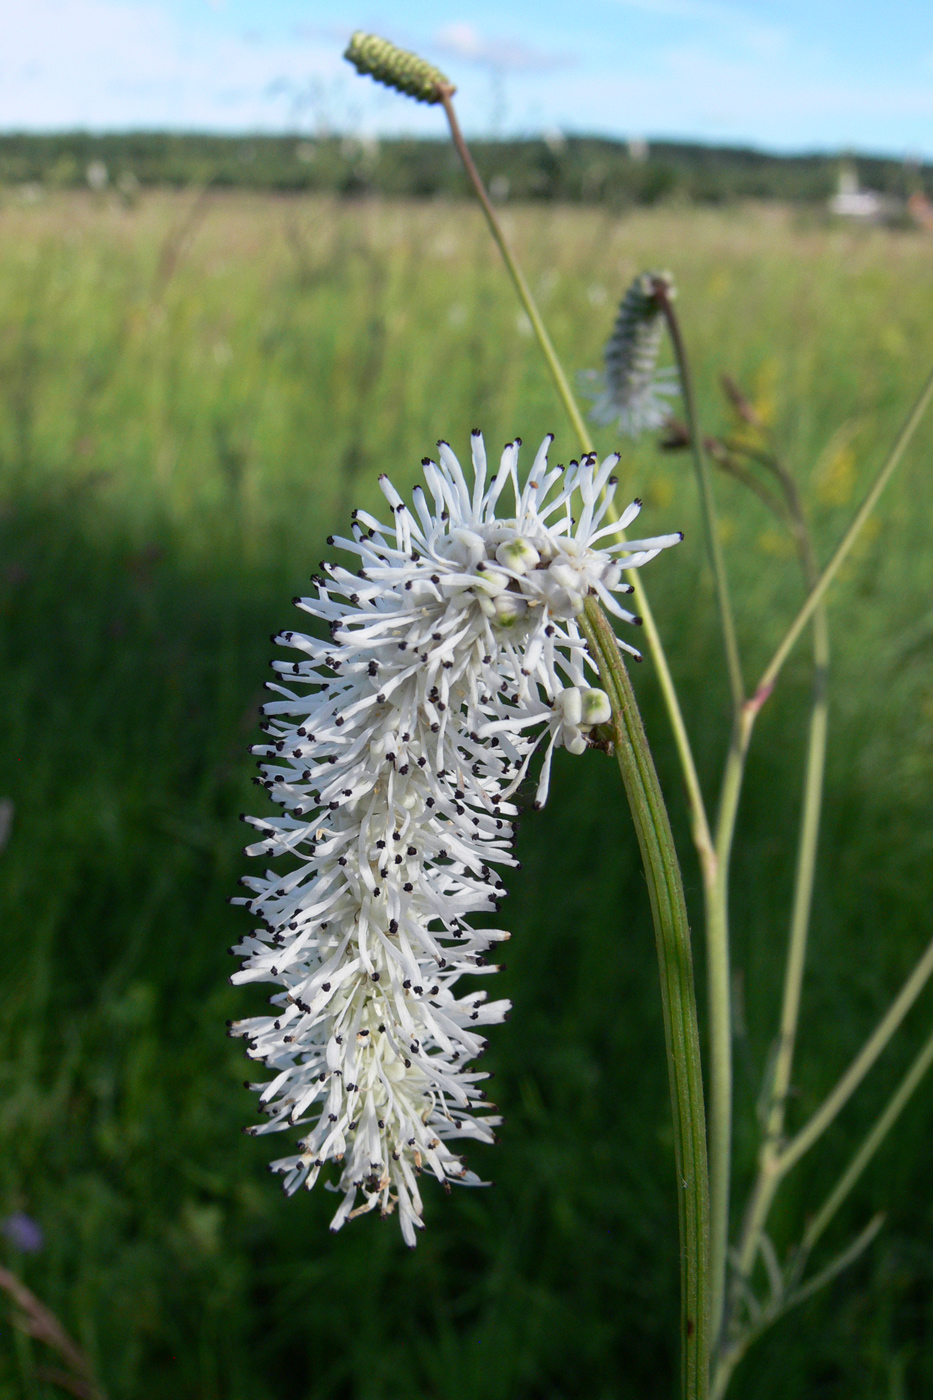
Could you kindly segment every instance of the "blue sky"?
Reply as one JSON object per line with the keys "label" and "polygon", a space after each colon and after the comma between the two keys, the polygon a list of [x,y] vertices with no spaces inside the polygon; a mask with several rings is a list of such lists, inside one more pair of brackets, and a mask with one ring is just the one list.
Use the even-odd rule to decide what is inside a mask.
{"label": "blue sky", "polygon": [[440,115],[357,77],[340,56],[354,27],[380,33],[433,59],[458,85],[461,120],[472,135],[578,132],[746,143],[778,151],[852,149],[933,158],[933,0],[619,0],[436,0],[428,6],[405,0],[4,0],[0,5],[0,129],[194,128],[215,131],[348,130],[361,134],[444,133]]}

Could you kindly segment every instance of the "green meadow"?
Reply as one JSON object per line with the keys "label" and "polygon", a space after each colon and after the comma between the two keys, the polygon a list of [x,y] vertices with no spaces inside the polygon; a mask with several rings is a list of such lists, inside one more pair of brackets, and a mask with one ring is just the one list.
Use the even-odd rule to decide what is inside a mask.
{"label": "green meadow", "polygon": [[[464,454],[474,425],[494,451],[518,433],[529,456],[548,429],[559,461],[577,450],[497,255],[474,206],[190,192],[147,193],[131,204],[64,192],[29,203],[0,191],[0,795],[15,805],[0,863],[0,1216],[25,1211],[42,1226],[45,1248],[25,1256],[0,1239],[0,1258],[53,1310],[90,1356],[110,1400],[651,1400],[673,1394],[679,1297],[673,1148],[651,912],[615,765],[597,752],[558,761],[548,808],[524,815],[504,918],[513,932],[497,994],[513,998],[512,1020],[493,1029],[486,1061],[505,1120],[497,1147],[470,1146],[469,1161],[495,1187],[445,1195],[426,1182],[426,1230],[409,1253],[394,1222],[368,1217],[328,1234],[336,1199],[320,1187],[287,1201],[265,1166],[282,1141],[244,1136],[255,1106],[240,1042],[225,1038],[225,1020],[259,1012],[262,993],[227,983],[247,915],[225,903],[246,868],[239,812],[264,810],[250,756],[275,633],[353,506],[377,508],[380,471],[405,490],[440,436]],[[809,508],[821,559],[828,559],[933,361],[933,245],[923,232],[833,226],[777,206],[658,207],[621,216],[594,208],[507,208],[504,218],[569,372],[598,366],[621,293],[644,268],[673,271],[707,433],[731,426],[718,378],[731,373],[767,422]],[[826,805],[790,1129],[803,1123],[848,1063],[928,941],[933,900],[933,421],[924,425],[830,597],[832,695]],[[744,1361],[733,1392],[750,1400],[908,1400],[933,1394],[933,1080],[923,1085],[826,1236],[822,1261],[883,1210],[885,1229],[854,1267],[781,1323]],[[775,1033],[792,881],[809,671],[804,637],[759,723],[741,813],[734,882],[738,1216],[756,1152],[756,1104]],[[728,737],[728,697],[689,454],[623,446],[623,492],[643,497],[645,534],[684,528],[686,542],[645,569],[711,804]],[[755,496],[726,477],[716,481],[747,682],[755,680],[804,595],[792,544]],[[773,1241],[781,1257],[838,1177],[929,1029],[929,988],[861,1091],[782,1189]],[[649,659],[634,676],[679,841],[702,989],[702,901],[675,757]],[[51,1400],[50,1353],[0,1320],[0,1400]]]}

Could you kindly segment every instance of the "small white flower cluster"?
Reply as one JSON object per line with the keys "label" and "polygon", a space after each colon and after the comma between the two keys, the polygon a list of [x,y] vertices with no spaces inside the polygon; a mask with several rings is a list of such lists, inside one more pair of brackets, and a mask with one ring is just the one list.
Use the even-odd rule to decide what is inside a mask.
{"label": "small white flower cluster", "polygon": [[673,299],[676,294],[669,273],[644,273],[635,278],[621,302],[612,334],[605,348],[605,370],[601,376],[594,371],[583,371],[581,379],[584,389],[594,401],[590,416],[603,426],[615,422],[620,429],[632,437],[664,425],[670,415],[670,407],[663,399],[679,391],[673,371],[656,369],[664,327],[664,317],[658,302],[657,286],[662,286],[668,298]]}
{"label": "small white flower cluster", "polygon": [[[615,602],[624,568],[641,565],[681,536],[610,543],[639,513],[637,501],[613,524],[605,524],[617,456],[550,470],[546,437],[523,488],[517,475],[518,441],[507,446],[489,482],[482,437],[472,435],[473,484],[446,443],[439,444],[439,463],[426,459],[411,511],[384,476],[380,483],[394,515],[394,531],[357,510],[351,539],[328,541],[359,558],[359,571],[324,563],[315,598],[295,599],[297,606],[330,629],[329,641],[290,630],[272,640],[297,652],[296,661],[275,660],[277,698],[266,704],[259,781],[284,812],[276,817],[243,817],[261,836],[246,854],[291,857],[291,870],[242,880],[251,894],[240,898],[261,924],[233,950],[245,960],[233,983],[272,982],[274,1014],[231,1023],[231,1033],[248,1038],[248,1054],[275,1072],[270,1082],[255,1085],[268,1121],[248,1131],[263,1133],[303,1125],[297,1153],[272,1163],[288,1192],[314,1183],[327,1160],[342,1164],[337,1188],[344,1196],[331,1227],[376,1206],[384,1216],[397,1206],[404,1238],[412,1246],[423,1216],[417,1178],[425,1164],[441,1182],[481,1183],[446,1144],[459,1136],[492,1143],[497,1122],[479,1084],[488,1076],[467,1066],[486,1046],[478,1027],[505,1019],[508,1001],[487,1001],[483,990],[454,991],[459,978],[494,973],[484,954],[509,933],[470,925],[471,915],[497,910],[504,886],[491,867],[513,865],[514,796],[542,734],[550,735],[536,796],[545,801],[554,746],[584,752],[591,729],[611,717],[607,696],[588,682],[592,667],[575,620],[592,592],[619,618],[638,621]],[[507,486],[516,500],[506,520],[495,514]],[[578,522],[570,514],[575,496],[582,505]]]}

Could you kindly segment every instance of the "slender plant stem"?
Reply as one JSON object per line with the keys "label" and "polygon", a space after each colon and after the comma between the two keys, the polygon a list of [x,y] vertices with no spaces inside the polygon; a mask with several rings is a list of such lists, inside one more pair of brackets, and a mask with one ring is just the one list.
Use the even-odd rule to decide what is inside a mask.
{"label": "slender plant stem", "polygon": [[767,1140],[760,1158],[758,1175],[748,1204],[741,1238],[737,1252],[737,1283],[748,1282],[754,1266],[762,1231],[775,1195],[784,1177],[823,1133],[858,1087],[898,1028],[933,973],[933,939],[874,1032],[835,1087],[809,1121],[782,1151],[775,1141]]}
{"label": "slender plant stem", "polygon": [[[737,1254],[737,1286],[749,1281],[774,1195],[787,1171],[828,1125],[861,1080],[906,1013],[907,1005],[896,1019],[900,997],[835,1090],[793,1142],[781,1152],[779,1140],[792,1064],[807,938],[825,754],[825,703],[816,692],[809,737],[804,807],[779,1042],[766,1138],[760,1156],[758,1174],[746,1211]],[[814,582],[815,565],[795,484],[775,460],[770,463],[784,487],[811,591],[751,697],[744,706],[727,763],[716,838],[716,853],[725,886],[738,790],[755,718],[770,694],[787,655],[806,623],[820,610],[823,622],[815,619],[815,687],[823,659],[828,661],[828,638],[818,630],[826,624],[823,597],[905,451],[933,394],[933,376],[931,372],[863,503],[826,569]],[[725,1144],[717,1144],[716,1085],[711,1090],[711,1260],[714,1328],[722,1314],[714,1309],[718,1301],[717,1282],[725,1274],[719,1270],[723,1209],[719,1162]],[[725,1047],[721,1042],[713,1052],[711,1076],[725,1057]],[[716,992],[721,1003],[728,993],[719,966]],[[922,961],[900,996],[922,972]]]}
{"label": "slender plant stem", "polygon": [[769,488],[759,481],[752,471],[737,460],[728,443],[720,443],[713,439],[706,439],[706,449],[724,472],[737,480],[756,495],[780,520],[786,523],[786,515],[783,503]]}
{"label": "slender plant stem", "polygon": [[770,1306],[756,1315],[751,1325],[722,1355],[711,1382],[710,1400],[722,1400],[736,1366],[759,1336],[789,1310],[797,1306],[830,1282],[857,1259],[873,1241],[884,1223],[884,1214],[877,1214],[850,1244],[822,1270],[800,1287],[787,1291]]}
{"label": "slender plant stem", "polygon": [[717,516],[712,478],[700,435],[691,370],[679,321],[665,281],[659,278],[654,282],[654,296],[666,320],[678,369],[692,454],[698,483],[723,637],[734,715],[738,714],[744,701],[744,685]]}
{"label": "slender plant stem", "polygon": [[807,1256],[812,1250],[828,1224],[853,1187],[893,1125],[933,1061],[933,1034],[931,1034],[887,1105],[878,1118],[844,1173],[819,1210],[809,1222],[801,1244],[801,1253]]}
{"label": "slender plant stem", "polygon": [[710,1392],[710,1400],[722,1400],[735,1369],[766,1323],[751,1329],[742,1336],[741,1340],[727,1350],[718,1358],[711,1375]]}
{"label": "slender plant stem", "polygon": [[742,734],[744,686],[709,464],[703,449],[689,360],[679,321],[664,279],[654,282],[654,294],[668,326],[681,385],[688,432],[697,479],[722,632],[733,710],[733,740],[727,760],[714,860],[703,863],[710,1054],[709,1146],[710,1150],[710,1308],[712,1345],[717,1346],[724,1313],[729,1222],[732,1122],[732,1032],[728,905],[729,861],[746,747]]}
{"label": "slender plant stem", "polygon": [[724,1317],[729,1220],[732,1120],[732,1027],[728,890],[732,846],[746,758],[755,716],[746,701],[735,722],[725,767],[715,837],[715,860],[712,884],[704,884],[705,901],[710,1053],[710,1216],[711,1334],[714,1345],[718,1345]]}
{"label": "slender plant stem", "polygon": [[703,872],[704,884],[714,877],[716,860],[713,842],[704,800],[690,742],[673,679],[657,626],[638,570],[630,570],[624,575],[633,588],[633,598],[641,618],[674,738],[681,766],[691,823],[691,832]]}
{"label": "slender plant stem", "polygon": [[775,1160],[781,1176],[788,1172],[823,1133],[858,1087],[901,1024],[933,973],[933,939],[874,1031],[831,1092],[805,1125],[783,1149]]}
{"label": "slender plant stem", "polygon": [[[512,251],[459,126],[449,88],[440,87],[439,91],[450,128],[452,140],[483,211],[492,236],[499,249],[548,366],[558,393],[583,452],[592,452],[593,442],[526,280]],[[628,570],[625,576],[633,589],[634,601],[641,617],[671,725],[684,779],[694,841],[703,869],[708,871],[714,863],[712,836],[689,738],[663,645],[643,584],[637,570]],[[615,511],[609,510],[608,519],[616,518]]]}
{"label": "slender plant stem", "polygon": [[774,1196],[784,1175],[778,1160],[796,1039],[808,930],[825,756],[826,714],[825,699],[816,701],[811,717],[804,799],[791,930],[786,968],[778,1046],[775,1058],[765,1138],[760,1151],[758,1172],[746,1211],[737,1251],[736,1282],[739,1289],[749,1284]]}
{"label": "slender plant stem", "polygon": [[588,599],[581,620],[582,629],[612,705],[615,750],[636,829],[649,889],[656,936],[673,1115],[681,1245],[682,1320],[682,1393],[686,1400],[707,1400],[710,1341],[707,1282],[708,1210],[707,1162],[702,1074],[689,930],[681,877],[667,812],[630,681],[614,635],[595,598]]}
{"label": "slender plant stem", "polygon": [[450,128],[453,143],[462,162],[483,210],[491,233],[499,249],[546,360],[558,393],[579,439],[584,452],[592,452],[593,444],[565,374],[524,276],[510,248],[499,220],[462,134],[453,104],[451,88],[440,86],[439,91]]}
{"label": "slender plant stem", "polygon": [[[809,1222],[800,1245],[790,1283],[800,1276],[815,1245],[893,1126],[933,1060],[933,1035],[930,1036],[827,1199]],[[757,1335],[781,1313],[807,1297],[834,1277],[866,1248],[880,1228],[881,1219],[877,1216],[846,1251],[805,1285],[792,1291],[776,1313],[767,1315],[748,1332],[742,1334],[716,1358],[711,1384],[712,1400],[721,1400],[732,1372]],[[799,1152],[764,1155],[750,1202],[737,1266],[737,1285],[746,1284],[753,1268],[764,1224],[776,1191],[785,1175],[817,1137],[818,1132],[801,1144]],[[928,964],[933,955],[933,942],[879,1028],[885,1028],[889,1040],[909,1007],[903,1003],[909,989],[914,1000],[933,969]],[[862,1077],[871,1064],[859,1065],[860,1055],[836,1090],[847,1087],[846,1099],[859,1081],[849,1078],[858,1067]],[[817,1126],[820,1133],[846,1100],[836,1102],[833,1113]],[[900,1019],[890,1019],[894,1011],[900,1011]]]}
{"label": "slender plant stem", "polygon": [[[762,1235],[773,1200],[783,1177],[776,1166],[774,1152],[766,1147],[762,1149],[756,1179],[746,1207],[741,1236],[736,1250],[735,1283],[735,1297],[748,1286],[757,1256]],[[725,1342],[729,1341],[729,1337],[724,1337]]]}
{"label": "slender plant stem", "polygon": [[[35,1338],[56,1351],[66,1364],[67,1370],[51,1372],[57,1384],[84,1400],[105,1400],[104,1394],[94,1374],[87,1358],[63,1327],[59,1320],[14,1273],[0,1266],[0,1288],[11,1297],[19,1312],[14,1312],[12,1320],[18,1331]],[[38,1368],[35,1377],[41,1377]]]}
{"label": "slender plant stem", "polygon": [[[803,804],[778,1042],[772,1072],[764,1138],[759,1156],[758,1176],[750,1197],[737,1250],[737,1288],[747,1288],[761,1244],[768,1213],[781,1178],[774,1168],[783,1135],[787,1095],[791,1078],[801,1000],[818,843],[827,740],[829,640],[825,603],[820,602],[813,612],[813,689],[805,768]],[[819,571],[802,506],[791,475],[774,458],[773,467],[783,486],[808,590],[815,586]]]}
{"label": "slender plant stem", "polygon": [[[811,905],[826,745],[826,674],[829,641],[823,596],[899,462],[933,395],[933,377],[931,373],[860,509],[826,569],[819,576],[795,482],[774,458],[768,464],[783,486],[809,589],[808,597],[746,706],[750,730],[795,640],[812,616],[814,627],[814,697],[809,734],[803,811],[778,1048],[775,1061],[765,1139],[760,1153],[758,1174],[747,1206],[737,1253],[736,1288],[748,1287],[773,1199],[784,1177],[836,1116],[895,1032],[933,970],[932,943],[881,1023],[826,1101],[790,1144],[781,1149],[785,1107],[793,1062]],[[737,1358],[732,1349],[719,1356],[713,1378],[714,1398],[722,1395]],[[717,853],[721,853],[722,823],[717,836]]]}
{"label": "slender plant stem", "polygon": [[724,1316],[731,1183],[732,1099],[732,1037],[730,989],[728,916],[718,879],[712,896],[706,902],[707,987],[708,991],[710,1110],[709,1114],[710,1208],[711,1333],[715,1347],[718,1343]]}
{"label": "slender plant stem", "polygon": [[765,1140],[775,1149],[783,1134],[786,1103],[791,1077],[798,1025],[816,865],[827,744],[829,639],[825,606],[821,602],[813,613],[813,643],[814,661],[813,692],[806,757],[803,802],[778,1044],[775,1059]]}
{"label": "slender plant stem", "polygon": [[755,703],[760,707],[770,694],[777,677],[790,651],[848,554],[900,461],[916,430],[933,395],[933,370],[931,370],[912,409],[863,502],[816,585],[811,591],[762,675],[754,694]]}
{"label": "slender plant stem", "polygon": [[[885,1214],[879,1211],[847,1247],[832,1259],[827,1266],[809,1279],[802,1286],[796,1287],[788,1293],[780,1312],[784,1312],[804,1301],[830,1282],[840,1273],[854,1262],[873,1241],[884,1224]],[[801,1259],[806,1262],[801,1250]]]}

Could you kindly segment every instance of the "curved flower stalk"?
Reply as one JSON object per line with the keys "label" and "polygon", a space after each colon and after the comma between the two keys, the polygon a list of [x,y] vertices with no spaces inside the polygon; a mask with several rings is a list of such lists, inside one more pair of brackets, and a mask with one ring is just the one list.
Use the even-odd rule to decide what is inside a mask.
{"label": "curved flower stalk", "polygon": [[621,430],[633,437],[662,426],[671,414],[664,398],[678,393],[674,370],[657,370],[656,366],[665,324],[665,319],[659,290],[671,301],[676,294],[668,273],[644,273],[635,278],[622,300],[611,336],[605,347],[605,372],[585,371],[581,377],[584,390],[595,400],[590,415],[595,422],[605,425],[615,422]]}
{"label": "curved flower stalk", "polygon": [[[593,593],[619,618],[638,621],[615,601],[624,568],[639,566],[682,537],[678,533],[641,541],[612,540],[639,514],[636,500],[614,524],[603,524],[613,495],[616,456],[550,469],[546,437],[523,486],[518,482],[518,441],[508,445],[489,480],[482,437],[473,433],[471,485],[447,443],[439,443],[439,463],[426,458],[411,510],[384,476],[380,485],[395,517],[392,531],[361,510],[354,513],[352,538],[328,541],[358,558],[359,570],[323,563],[315,598],[295,599],[297,606],[330,629],[330,641],[290,630],[272,640],[297,652],[299,659],[272,661],[281,683],[269,683],[277,697],[265,705],[267,743],[256,746],[262,783],[283,814],[243,818],[261,834],[246,854],[290,857],[290,871],[243,879],[250,894],[239,899],[261,922],[235,949],[245,960],[233,983],[273,982],[272,1014],[231,1023],[231,1034],[248,1037],[248,1054],[275,1072],[271,1081],[254,1085],[269,1120],[249,1132],[304,1127],[297,1152],[273,1162],[287,1192],[313,1185],[327,1160],[339,1163],[342,1200],[331,1227],[377,1206],[384,1216],[398,1206],[403,1237],[412,1246],[423,1216],[417,1177],[426,1165],[442,1183],[482,1184],[447,1144],[456,1137],[492,1142],[497,1118],[480,1085],[486,1075],[468,1066],[486,1046],[479,1028],[506,1018],[509,1002],[455,989],[460,977],[490,974],[484,954],[509,936],[503,928],[473,928],[471,916],[497,910],[505,886],[492,867],[516,865],[511,849],[517,809],[513,799],[539,741],[548,736],[536,802],[546,800],[553,748],[584,752],[593,727],[610,719],[608,697],[589,683],[595,671],[576,620]],[[496,515],[506,490],[515,498],[506,519]],[[573,498],[583,503],[576,523],[570,511]]]}

